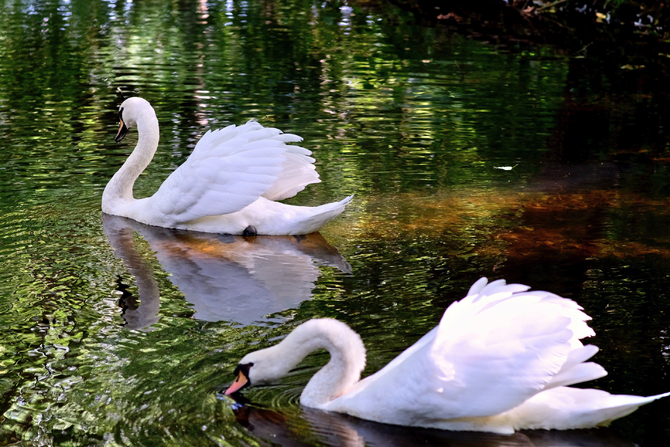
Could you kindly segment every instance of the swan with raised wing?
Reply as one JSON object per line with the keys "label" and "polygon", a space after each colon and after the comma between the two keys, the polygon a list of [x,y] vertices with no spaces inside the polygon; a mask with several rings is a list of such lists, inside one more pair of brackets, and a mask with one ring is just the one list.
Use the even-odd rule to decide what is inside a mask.
{"label": "swan with raised wing", "polygon": [[320,182],[310,151],[300,146],[285,144],[302,141],[300,137],[271,128],[267,128],[254,121],[238,126],[232,125],[225,128],[207,132],[198,142],[189,158],[168,177],[153,196],[141,199],[133,198],[134,182],[152,160],[159,143],[159,124],[154,110],[147,100],[136,97],[124,100],[119,109],[120,126],[115,141],[121,141],[130,127],[137,126],[139,137],[137,145],[127,160],[106,186],[102,199],[102,209],[104,213],[130,218],[145,224],[161,227],[237,235],[299,235],[317,231],[327,222],[341,213],[352,196],[341,201],[314,207],[288,205],[276,201],[294,196],[307,185]]}
{"label": "swan with raised wing", "polygon": [[365,362],[365,349],[360,337],[345,324],[333,319],[314,319],[300,325],[277,345],[247,354],[239,363],[235,371],[236,379],[226,392],[229,396],[249,384],[260,385],[273,382],[286,374],[313,350],[326,349],[330,354],[330,361],[312,377],[301,394],[300,403],[307,407],[349,414],[364,419],[390,424],[454,430],[482,431],[509,434],[521,429],[573,429],[603,426],[634,411],[640,406],[669,395],[668,393],[647,397],[611,394],[602,390],[574,388],[568,386],[607,375],[601,365],[586,361],[599,350],[593,345],[584,346],[580,340],[596,334],[586,323],[590,319],[574,301],[543,291],[530,291],[528,286],[481,278],[470,289],[465,298],[450,305],[437,326],[378,372],[359,381]]}

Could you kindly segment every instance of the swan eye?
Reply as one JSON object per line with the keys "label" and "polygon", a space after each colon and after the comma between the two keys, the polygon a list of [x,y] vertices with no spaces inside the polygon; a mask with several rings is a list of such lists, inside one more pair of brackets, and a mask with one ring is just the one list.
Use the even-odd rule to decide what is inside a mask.
{"label": "swan eye", "polygon": [[247,379],[249,376],[249,372],[250,368],[254,365],[251,361],[250,363],[244,364],[238,364],[233,373],[236,378],[239,374],[243,374]]}

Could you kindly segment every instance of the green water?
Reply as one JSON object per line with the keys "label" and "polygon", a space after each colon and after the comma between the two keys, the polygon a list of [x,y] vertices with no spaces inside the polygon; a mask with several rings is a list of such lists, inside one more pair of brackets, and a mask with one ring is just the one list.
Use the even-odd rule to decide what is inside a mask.
{"label": "green water", "polygon": [[[222,395],[238,359],[251,349],[270,345],[301,322],[314,317],[335,317],[361,334],[369,353],[365,376],[377,370],[438,323],[443,310],[481,276],[523,283],[574,298],[593,317],[599,361],[611,374],[591,385],[614,392],[647,395],[670,391],[668,354],[670,321],[669,102],[663,95],[617,90],[552,48],[499,48],[443,30],[415,24],[412,17],[390,5],[366,10],[356,2],[264,1],[0,1],[0,385],[0,445],[418,445],[667,445],[670,441],[670,400],[653,403],[607,429],[564,433],[528,432],[508,437],[394,428],[299,408],[298,397],[307,380],[326,359],[324,352],[312,356],[280,384],[248,391],[249,406],[241,407]],[[205,130],[252,119],[302,136],[314,154],[322,180],[288,202],[310,206],[357,194],[346,213],[309,238],[236,238],[152,229],[100,214],[101,191],[135,144],[136,133],[115,144],[119,87],[127,96],[140,95],[154,104],[161,127],[161,142],[155,159],[136,185],[136,196],[151,195],[173,169],[184,161]]]}

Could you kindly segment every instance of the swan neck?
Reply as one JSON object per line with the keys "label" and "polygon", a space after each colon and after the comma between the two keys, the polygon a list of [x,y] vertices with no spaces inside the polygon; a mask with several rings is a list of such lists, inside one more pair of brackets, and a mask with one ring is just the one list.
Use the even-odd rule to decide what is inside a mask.
{"label": "swan neck", "polygon": [[300,400],[303,405],[314,408],[322,407],[331,401],[347,393],[359,381],[361,373],[365,365],[365,348],[359,336],[345,324],[336,320],[326,319],[308,321],[294,330],[281,344],[285,344],[283,351],[290,357],[294,357],[289,362],[295,362],[294,366],[308,354],[319,349],[326,349],[330,355],[328,363],[315,374],[308,383],[303,392]]}
{"label": "swan neck", "polygon": [[151,161],[157,149],[159,140],[159,125],[153,109],[152,109],[140,115],[136,121],[138,130],[138,141],[134,150],[119,170],[113,177],[107,185],[103,194],[103,211],[110,214],[118,214],[112,210],[115,204],[121,202],[134,201],[133,192],[134,183]]}

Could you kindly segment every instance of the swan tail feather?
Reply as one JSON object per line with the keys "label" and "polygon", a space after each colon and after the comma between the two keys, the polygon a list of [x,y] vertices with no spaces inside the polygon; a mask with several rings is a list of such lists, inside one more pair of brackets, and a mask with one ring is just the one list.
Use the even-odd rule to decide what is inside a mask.
{"label": "swan tail feather", "polygon": [[304,233],[301,234],[317,231],[326,223],[340,214],[345,210],[347,204],[350,203],[354,196],[352,195],[340,201],[326,204],[313,208],[313,214],[303,222]]}
{"label": "swan tail feather", "polygon": [[561,387],[540,393],[522,405],[498,417],[514,419],[518,429],[575,429],[607,426],[615,420],[631,414],[641,406],[670,395],[666,393],[646,397],[631,395],[613,395],[602,390]]}
{"label": "swan tail feather", "polygon": [[645,405],[659,399],[670,396],[670,392],[646,397],[626,395],[611,395],[612,398],[616,399],[612,406],[607,407],[597,412],[601,417],[602,421],[597,424],[597,426],[606,426],[616,419],[629,415],[643,405]]}

